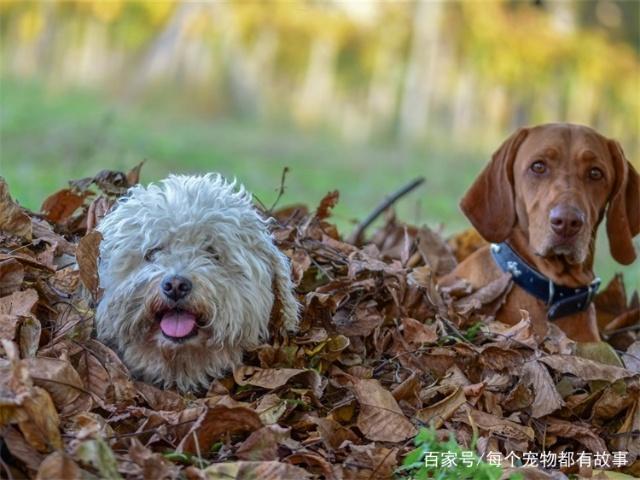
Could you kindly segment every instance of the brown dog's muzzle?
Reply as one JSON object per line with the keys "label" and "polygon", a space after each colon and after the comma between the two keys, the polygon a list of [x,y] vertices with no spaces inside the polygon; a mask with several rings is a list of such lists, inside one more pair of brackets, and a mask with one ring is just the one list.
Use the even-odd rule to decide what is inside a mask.
{"label": "brown dog's muzzle", "polygon": [[560,240],[565,241],[569,241],[575,238],[581,231],[585,223],[586,214],[577,207],[565,204],[561,204],[552,208],[549,215],[549,220],[551,229]]}

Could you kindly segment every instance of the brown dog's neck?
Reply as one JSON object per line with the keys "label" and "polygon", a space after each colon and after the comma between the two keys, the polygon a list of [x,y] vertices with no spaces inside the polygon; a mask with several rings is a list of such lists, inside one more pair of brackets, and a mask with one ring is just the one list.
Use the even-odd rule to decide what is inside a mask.
{"label": "brown dog's neck", "polygon": [[593,264],[593,251],[590,251],[585,261],[579,264],[569,264],[564,257],[550,257],[546,258],[538,255],[531,249],[527,236],[522,230],[516,227],[506,241],[513,249],[518,254],[530,265],[556,283],[570,287],[578,287],[586,285],[592,282],[595,277],[592,270]]}

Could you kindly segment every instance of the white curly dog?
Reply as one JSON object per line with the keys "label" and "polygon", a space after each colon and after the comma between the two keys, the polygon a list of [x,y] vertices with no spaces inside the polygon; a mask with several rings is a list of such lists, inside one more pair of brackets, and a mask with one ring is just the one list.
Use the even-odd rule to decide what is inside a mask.
{"label": "white curly dog", "polygon": [[268,327],[272,310],[279,308],[283,326],[288,330],[296,330],[299,306],[294,296],[288,258],[274,246],[268,223],[252,205],[250,193],[214,173],[202,176],[173,175],[157,184],[132,187],[97,227],[103,237],[100,247],[99,277],[103,295],[96,312],[97,337],[118,351],[133,374],[144,381],[185,391],[206,388],[211,378],[218,377],[241,362],[243,351],[255,346],[268,337]]}

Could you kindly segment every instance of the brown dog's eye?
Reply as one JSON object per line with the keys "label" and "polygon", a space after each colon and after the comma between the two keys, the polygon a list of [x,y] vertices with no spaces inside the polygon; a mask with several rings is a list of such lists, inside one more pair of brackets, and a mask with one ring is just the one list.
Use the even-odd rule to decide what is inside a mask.
{"label": "brown dog's eye", "polygon": [[547,168],[544,162],[541,161],[537,161],[532,164],[530,168],[534,173],[539,174],[544,174],[547,170]]}
{"label": "brown dog's eye", "polygon": [[144,259],[148,262],[152,262],[155,258],[156,254],[162,249],[159,247],[155,247],[157,248],[152,248],[146,251],[144,255]]}
{"label": "brown dog's eye", "polygon": [[594,167],[589,172],[589,178],[592,180],[601,180],[604,176],[604,175],[601,169]]}

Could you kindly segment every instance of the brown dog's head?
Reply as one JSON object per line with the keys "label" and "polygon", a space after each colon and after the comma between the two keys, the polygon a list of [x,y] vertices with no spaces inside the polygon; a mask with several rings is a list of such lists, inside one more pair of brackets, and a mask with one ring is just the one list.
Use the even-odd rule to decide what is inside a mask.
{"label": "brown dog's head", "polygon": [[569,264],[578,264],[585,261],[592,246],[596,229],[607,211],[607,230],[613,257],[622,264],[631,264],[637,256],[631,239],[640,232],[640,182],[638,174],[626,159],[618,142],[607,139],[589,127],[570,124],[550,124],[517,130],[494,154],[490,163],[482,172],[461,201],[462,210],[483,237],[492,243],[506,240],[516,225],[528,236],[529,244],[536,254],[544,257],[563,256]]}

